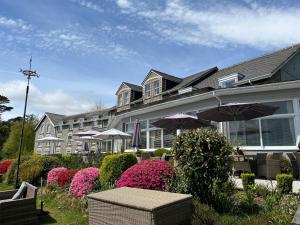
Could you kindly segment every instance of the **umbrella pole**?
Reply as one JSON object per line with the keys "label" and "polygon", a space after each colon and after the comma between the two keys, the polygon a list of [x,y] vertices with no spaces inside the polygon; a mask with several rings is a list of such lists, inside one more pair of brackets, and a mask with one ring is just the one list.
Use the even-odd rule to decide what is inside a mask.
{"label": "umbrella pole", "polygon": [[114,154],[114,138],[112,138],[112,154]]}

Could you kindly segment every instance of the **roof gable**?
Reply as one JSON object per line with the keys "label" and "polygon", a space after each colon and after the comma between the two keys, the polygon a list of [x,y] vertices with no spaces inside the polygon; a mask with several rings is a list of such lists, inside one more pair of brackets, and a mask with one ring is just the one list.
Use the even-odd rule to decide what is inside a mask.
{"label": "roof gable", "polygon": [[151,69],[143,81],[142,84],[142,86],[149,77],[150,77],[152,73],[154,73],[164,78],[165,79],[172,81],[176,83],[180,83],[182,80],[182,78],[179,78],[165,73],[152,69]]}
{"label": "roof gable", "polygon": [[122,88],[123,87],[125,86],[129,88],[134,91],[138,92],[142,92],[142,87],[131,83],[126,82],[122,82],[122,83],[116,92],[116,96]]}
{"label": "roof gable", "polygon": [[62,121],[62,119],[66,116],[58,114],[57,114],[46,112],[42,118],[41,118],[39,122],[35,128],[35,130],[37,130],[41,124],[45,119],[46,118],[48,118],[51,123],[53,126],[54,127],[60,122],[58,121]]}

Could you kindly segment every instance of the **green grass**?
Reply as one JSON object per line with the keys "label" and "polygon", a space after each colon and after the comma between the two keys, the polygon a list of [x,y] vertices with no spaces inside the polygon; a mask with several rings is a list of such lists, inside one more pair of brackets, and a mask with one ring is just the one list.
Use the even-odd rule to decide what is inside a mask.
{"label": "green grass", "polygon": [[[47,192],[44,196],[44,211],[48,211],[50,215],[40,218],[41,224],[46,225],[88,225],[88,218],[86,206],[86,203],[73,198],[68,197],[65,193],[59,192],[61,193],[55,193]],[[12,190],[14,188],[4,183],[0,183],[0,191]],[[37,208],[40,209],[40,193],[39,191],[37,202]]]}

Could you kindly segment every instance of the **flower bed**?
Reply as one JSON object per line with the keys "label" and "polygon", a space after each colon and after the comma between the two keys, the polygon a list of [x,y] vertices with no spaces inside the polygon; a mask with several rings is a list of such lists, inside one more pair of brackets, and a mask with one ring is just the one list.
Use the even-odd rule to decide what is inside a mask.
{"label": "flower bed", "polygon": [[172,167],[168,162],[159,160],[145,160],[131,167],[124,172],[116,183],[116,187],[125,187],[123,186],[132,187],[145,189],[158,190],[164,190],[166,185],[166,181],[171,178],[172,174]]}
{"label": "flower bed", "polygon": [[86,168],[81,170],[76,173],[72,181],[70,186],[69,193],[67,194],[71,195],[81,198],[85,197],[88,193],[92,191],[94,186],[95,186],[97,179],[99,175],[99,171],[97,168],[91,167],[90,168]]}

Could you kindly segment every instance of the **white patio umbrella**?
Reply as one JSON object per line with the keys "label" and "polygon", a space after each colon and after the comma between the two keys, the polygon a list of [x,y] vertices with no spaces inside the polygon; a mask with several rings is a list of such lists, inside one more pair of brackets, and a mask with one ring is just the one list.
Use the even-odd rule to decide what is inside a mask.
{"label": "white patio umbrella", "polygon": [[54,143],[53,150],[53,154],[55,153],[55,149],[56,147],[55,143],[62,142],[65,140],[63,139],[52,136],[47,136],[49,137],[46,137],[42,138],[36,140],[39,142],[52,142]]}
{"label": "white patio umbrella", "polygon": [[96,135],[101,133],[101,132],[93,130],[87,130],[89,131],[85,131],[74,134],[74,135],[82,137],[85,136],[91,136]]}
{"label": "white patio umbrella", "polygon": [[[90,146],[92,145],[92,141],[95,140],[95,141],[99,141],[102,139],[98,138],[97,138],[93,136],[88,136],[82,135],[84,136],[80,136],[76,135],[79,137],[75,138],[75,140],[82,143],[83,147],[83,148],[85,151],[89,151]],[[96,130],[96,132],[100,134],[100,132],[97,132]],[[85,132],[80,132],[83,133]]]}
{"label": "white patio umbrella", "polygon": [[111,139],[112,141],[112,152],[113,154],[114,146],[114,140],[117,139],[122,139],[123,141],[123,138],[127,138],[131,137],[131,135],[116,129],[112,129],[105,131],[100,133],[100,134],[95,135],[92,137],[97,137],[103,139]]}

